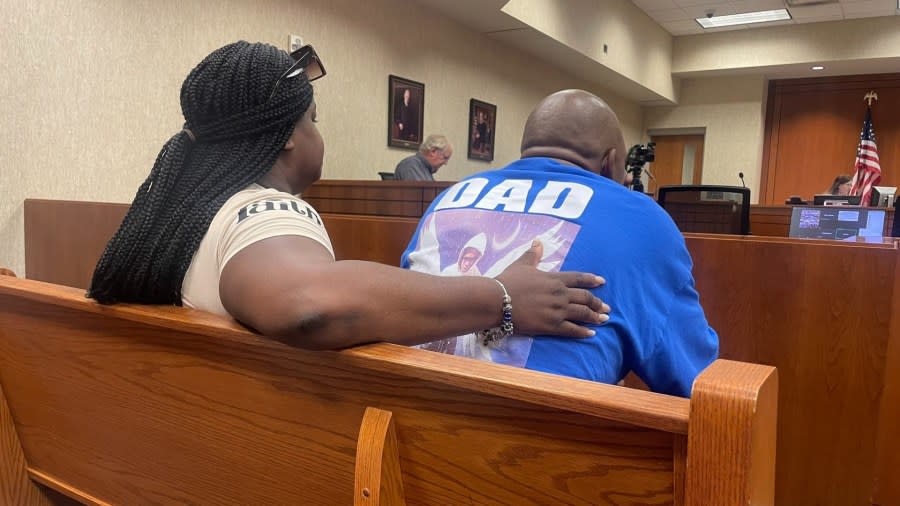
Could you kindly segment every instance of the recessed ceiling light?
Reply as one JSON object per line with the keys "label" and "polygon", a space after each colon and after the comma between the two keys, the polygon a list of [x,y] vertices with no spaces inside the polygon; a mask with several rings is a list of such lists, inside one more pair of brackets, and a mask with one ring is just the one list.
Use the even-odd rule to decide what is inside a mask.
{"label": "recessed ceiling light", "polygon": [[696,20],[704,29],[729,26],[786,20],[792,19],[786,8],[773,10],[743,13],[730,15],[696,18]]}
{"label": "recessed ceiling light", "polygon": [[825,69],[825,67],[821,65],[815,65],[811,67],[811,70],[816,71],[820,71]]}

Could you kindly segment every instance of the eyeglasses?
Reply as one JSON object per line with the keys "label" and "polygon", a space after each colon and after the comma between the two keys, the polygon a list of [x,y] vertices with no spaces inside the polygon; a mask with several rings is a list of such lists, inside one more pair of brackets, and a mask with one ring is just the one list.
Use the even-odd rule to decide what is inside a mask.
{"label": "eyeglasses", "polygon": [[446,154],[446,152],[438,150],[439,149],[434,149],[433,152],[435,155],[441,159],[446,162],[450,159],[451,155]]}
{"label": "eyeglasses", "polygon": [[269,96],[267,101],[271,100],[279,86],[284,80],[290,79],[298,76],[303,73],[306,73],[308,81],[311,82],[326,75],[325,69],[320,59],[314,49],[311,45],[305,45],[291,53],[291,57],[294,59],[294,64],[290,67],[277,79]]}

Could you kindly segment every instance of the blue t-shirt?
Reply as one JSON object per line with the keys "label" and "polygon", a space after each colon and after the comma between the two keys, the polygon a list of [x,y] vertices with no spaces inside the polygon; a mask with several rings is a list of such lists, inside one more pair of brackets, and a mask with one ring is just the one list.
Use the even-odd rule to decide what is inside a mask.
{"label": "blue t-shirt", "polygon": [[632,370],[655,391],[689,398],[695,376],[718,357],[718,337],[705,318],[691,272],[692,264],[682,235],[666,212],[648,197],[591,172],[547,158],[525,158],[500,169],[474,174],[444,191],[429,207],[402,258],[402,267],[431,274],[497,276],[538,238],[543,243],[544,255],[537,268],[546,271],[584,271],[602,275],[608,282],[593,292],[611,306],[610,321],[593,327],[597,335],[584,339],[514,336],[487,347],[470,335],[424,344],[422,348],[606,383],[616,383]]}

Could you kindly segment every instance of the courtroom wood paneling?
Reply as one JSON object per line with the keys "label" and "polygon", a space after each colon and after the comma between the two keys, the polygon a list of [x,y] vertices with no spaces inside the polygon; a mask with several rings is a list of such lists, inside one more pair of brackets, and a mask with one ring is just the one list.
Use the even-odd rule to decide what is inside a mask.
{"label": "courtroom wood paneling", "polygon": [[[86,289],[100,255],[127,212],[127,204],[26,199],[25,204],[25,249],[27,278]],[[389,217],[364,214],[354,214],[353,210],[367,209],[384,205],[383,201],[337,200],[322,197],[316,207],[322,216],[333,242],[337,259],[367,259],[391,265],[399,265],[400,256],[414,233],[420,215]],[[791,207],[752,205],[750,214],[752,234],[756,236],[788,236]],[[414,207],[425,209],[447,183],[427,183],[420,188],[421,200]],[[352,187],[364,194],[371,182],[354,186],[355,181],[333,182],[332,188]],[[893,209],[887,209],[886,230],[889,231],[895,214]],[[337,213],[321,209],[340,209]],[[346,195],[335,188],[336,195]],[[86,228],[83,223],[92,223]],[[395,211],[404,207],[394,207]]]}
{"label": "courtroom wood paneling", "polygon": [[52,282],[72,287],[85,288],[89,286],[93,271],[107,243],[118,228],[129,208],[129,204],[122,204],[35,199],[25,199],[24,218],[26,278]]}
{"label": "courtroom wood paneling", "polygon": [[51,497],[47,496],[38,485],[29,479],[22,447],[9,409],[7,404],[2,385],[0,385],[0,504],[9,505],[48,506],[54,504]]}
{"label": "courtroom wood paneling", "polygon": [[[777,489],[780,504],[817,504],[839,506],[864,503],[871,494],[874,476],[893,476],[900,448],[893,436],[900,414],[890,410],[896,390],[886,390],[882,400],[882,388],[896,383],[891,371],[900,370],[896,349],[887,346],[898,334],[896,318],[887,328],[884,314],[892,312],[885,304],[897,304],[897,267],[882,256],[897,255],[896,251],[871,252],[888,246],[786,239],[790,216],[789,206],[753,206],[751,214],[753,234],[772,233],[783,237],[728,238],[688,234],[687,244],[693,256],[698,288],[709,319],[721,336],[723,357],[779,366],[782,383]],[[396,266],[414,230],[418,219],[339,215],[324,215],[339,258],[373,260]],[[893,481],[880,480],[878,493],[900,503]],[[875,434],[885,442],[880,475],[875,470]],[[66,228],[44,236],[57,240],[82,229]],[[82,266],[87,280],[95,263],[93,259]],[[80,212],[72,205],[60,208],[74,218]],[[97,245],[98,252],[106,241],[106,237]],[[77,203],[89,207],[95,203]]]}
{"label": "courtroom wood paneling", "polygon": [[894,279],[894,296],[892,300],[892,318],[887,360],[889,366],[885,368],[884,389],[882,398],[877,447],[881,449],[876,464],[875,484],[873,496],[873,505],[888,506],[900,502],[900,258],[898,256]]}
{"label": "courtroom wood paneling", "polygon": [[[352,181],[325,180],[317,182],[302,196],[322,215],[330,234],[341,239],[334,245],[337,259],[375,258],[388,265],[399,265],[400,255],[414,232],[419,218],[438,194],[453,183],[446,182]],[[129,208],[129,204],[34,199],[25,199],[25,238],[26,278],[85,289],[89,286],[93,271],[106,245],[117,229]],[[385,222],[385,216],[399,217],[398,222]],[[399,229],[395,223],[404,223]]]}
{"label": "courtroom wood paneling", "polygon": [[323,221],[331,238],[337,260],[365,259],[399,267],[401,256],[413,235],[418,224],[418,218],[388,218],[376,216],[362,216],[331,214],[322,214]]}
{"label": "courtroom wood paneling", "polygon": [[[720,335],[720,357],[777,366],[780,378],[778,416],[776,505],[843,505],[869,504],[875,474],[876,446],[885,374],[900,367],[888,354],[889,340],[897,338],[896,333],[896,288],[898,252],[895,245],[842,244],[830,241],[807,241],[777,238],[741,238],[686,234],[686,241],[694,262],[694,276],[708,320]],[[900,421],[890,413],[881,412],[883,429],[894,431]],[[888,455],[900,453],[899,447],[881,447]],[[892,496],[897,505],[900,496]]]}
{"label": "courtroom wood paneling", "polygon": [[740,234],[742,227],[742,209],[740,205],[732,201],[706,201],[680,202],[674,197],[672,201],[666,200],[665,209],[682,232],[700,232],[707,233]]}
{"label": "courtroom wood paneling", "polygon": [[781,205],[766,206],[760,205],[752,205],[750,215],[750,229],[753,236],[765,236],[788,237],[790,229],[790,224],[792,207]]}
{"label": "courtroom wood paneling", "polygon": [[900,73],[856,76],[777,80],[770,85],[769,102],[766,119],[764,148],[759,203],[764,204],[779,204],[793,194],[809,199],[813,194],[825,192],[838,174],[853,174],[855,156],[865,112],[864,94],[874,89],[880,97],[871,107],[882,172],[882,186],[898,186],[900,180]]}
{"label": "courtroom wood paneling", "polygon": [[320,213],[351,214],[361,214],[420,218],[436,196],[454,182],[378,181],[320,180],[304,192],[303,197],[309,203]]}

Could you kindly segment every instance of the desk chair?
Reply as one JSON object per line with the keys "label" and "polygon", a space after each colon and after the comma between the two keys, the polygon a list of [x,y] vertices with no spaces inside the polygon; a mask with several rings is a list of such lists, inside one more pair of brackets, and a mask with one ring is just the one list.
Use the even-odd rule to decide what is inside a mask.
{"label": "desk chair", "polygon": [[381,178],[381,180],[395,180],[395,174],[392,172],[378,172],[378,173]]}
{"label": "desk chair", "polygon": [[892,227],[891,234],[892,237],[900,237],[900,220],[897,218],[900,217],[900,200],[894,200],[894,210]]}
{"label": "desk chair", "polygon": [[675,185],[658,188],[658,202],[670,215],[682,232],[690,232],[747,235],[750,233],[749,215],[750,207],[750,189],[742,187],[711,185]]}

